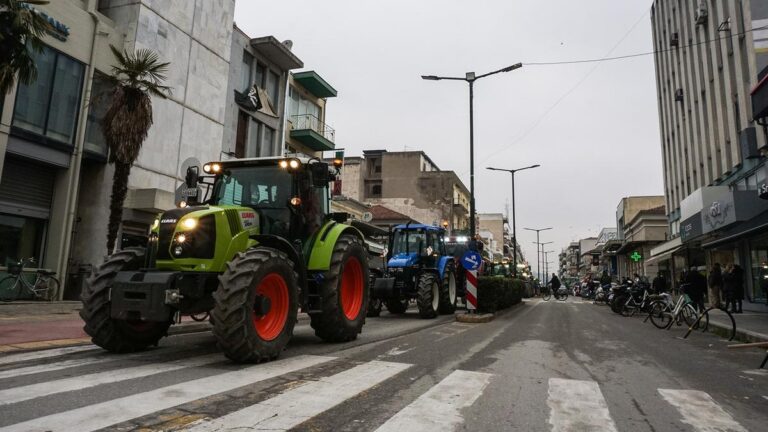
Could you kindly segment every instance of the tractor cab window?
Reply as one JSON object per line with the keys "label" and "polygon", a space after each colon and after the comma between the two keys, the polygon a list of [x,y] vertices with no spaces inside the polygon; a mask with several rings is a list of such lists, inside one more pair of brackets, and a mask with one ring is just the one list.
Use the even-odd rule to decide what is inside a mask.
{"label": "tractor cab window", "polygon": [[410,253],[418,253],[420,244],[423,251],[428,246],[426,232],[420,229],[418,230],[411,230],[407,231],[403,230],[399,230],[394,233],[392,252],[393,254]]}
{"label": "tractor cab window", "polygon": [[443,250],[442,249],[441,237],[438,232],[431,232],[430,235],[430,245],[432,248],[433,254],[437,253],[438,254],[442,254]]}
{"label": "tractor cab window", "polygon": [[225,172],[217,181],[213,205],[233,205],[250,207],[256,210],[259,215],[262,233],[288,236],[291,212],[288,207],[293,194],[293,179],[291,174],[276,166],[228,167]]}

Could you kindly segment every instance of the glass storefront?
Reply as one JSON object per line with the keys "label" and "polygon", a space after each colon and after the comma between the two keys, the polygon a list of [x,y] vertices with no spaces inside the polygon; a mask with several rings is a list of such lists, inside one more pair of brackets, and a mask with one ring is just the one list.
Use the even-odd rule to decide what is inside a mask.
{"label": "glass storefront", "polygon": [[46,222],[45,220],[26,217],[22,217],[0,213],[0,265],[6,266],[9,261],[19,261],[24,259],[33,258],[39,263],[42,259],[42,246],[45,232]]}
{"label": "glass storefront", "polygon": [[746,287],[747,300],[754,302],[766,303],[768,284],[768,234],[751,239],[749,243],[750,253],[750,265],[752,281],[751,286]]}

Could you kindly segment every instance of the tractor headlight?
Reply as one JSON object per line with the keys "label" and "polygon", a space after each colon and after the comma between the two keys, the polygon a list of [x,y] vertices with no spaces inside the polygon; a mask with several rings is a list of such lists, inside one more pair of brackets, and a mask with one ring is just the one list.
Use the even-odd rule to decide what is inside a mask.
{"label": "tractor headlight", "polygon": [[155,230],[159,227],[160,223],[160,219],[158,218],[156,218],[151,226],[150,231],[154,231]]}
{"label": "tractor headlight", "polygon": [[187,218],[183,220],[181,224],[184,228],[188,230],[192,230],[196,227],[198,223],[197,219],[193,218]]}
{"label": "tractor headlight", "polygon": [[187,239],[186,235],[182,233],[176,237],[176,242],[180,244],[185,243]]}

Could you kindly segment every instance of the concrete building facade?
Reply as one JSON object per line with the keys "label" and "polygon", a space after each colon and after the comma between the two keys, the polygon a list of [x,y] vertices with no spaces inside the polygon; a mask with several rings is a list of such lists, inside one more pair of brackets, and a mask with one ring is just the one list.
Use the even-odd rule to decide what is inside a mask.
{"label": "concrete building facade", "polygon": [[385,150],[364,151],[364,157],[345,157],[345,167],[342,171],[342,194],[366,203],[379,204],[422,223],[440,225],[448,221],[448,233],[466,232],[469,224],[469,191],[453,171],[443,171],[422,151],[389,152]]}

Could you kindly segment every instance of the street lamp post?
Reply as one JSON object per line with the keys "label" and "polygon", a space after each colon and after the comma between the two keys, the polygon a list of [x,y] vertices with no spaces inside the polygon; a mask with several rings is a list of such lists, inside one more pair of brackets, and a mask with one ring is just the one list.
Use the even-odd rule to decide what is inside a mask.
{"label": "street lamp post", "polygon": [[547,252],[542,252],[544,253],[545,267],[545,274],[548,279],[549,275],[549,267],[548,267],[550,262],[548,258],[548,254],[551,253],[556,252],[554,251],[545,251]]}
{"label": "street lamp post", "polygon": [[[473,90],[474,82],[482,78],[502,72],[509,72],[522,67],[522,63],[518,63],[513,65],[494,71],[485,74],[477,75],[473,72],[467,72],[464,77],[447,77],[432,75],[421,75],[422,79],[427,80],[449,80],[464,81],[469,84],[469,106],[470,128],[470,237],[474,241],[476,233],[475,210],[474,175],[474,166],[473,111]],[[475,244],[473,241],[471,244]]]}
{"label": "street lamp post", "polygon": [[[552,230],[552,226],[547,228],[537,229],[528,228],[524,228],[525,230],[534,231],[536,232],[537,238],[537,242],[536,240],[537,246],[541,244],[539,240],[539,234],[541,231]],[[537,262],[538,272],[540,276],[541,274],[540,259],[538,246],[537,247]]]}
{"label": "street lamp post", "polygon": [[535,168],[539,167],[541,165],[538,164],[526,167],[517,169],[503,169],[499,168],[487,167],[486,169],[490,170],[510,172],[511,176],[511,182],[512,204],[512,216],[513,258],[514,265],[513,276],[516,277],[517,275],[517,270],[516,266],[517,262],[517,248],[516,231],[515,208],[515,173],[523,170]]}

